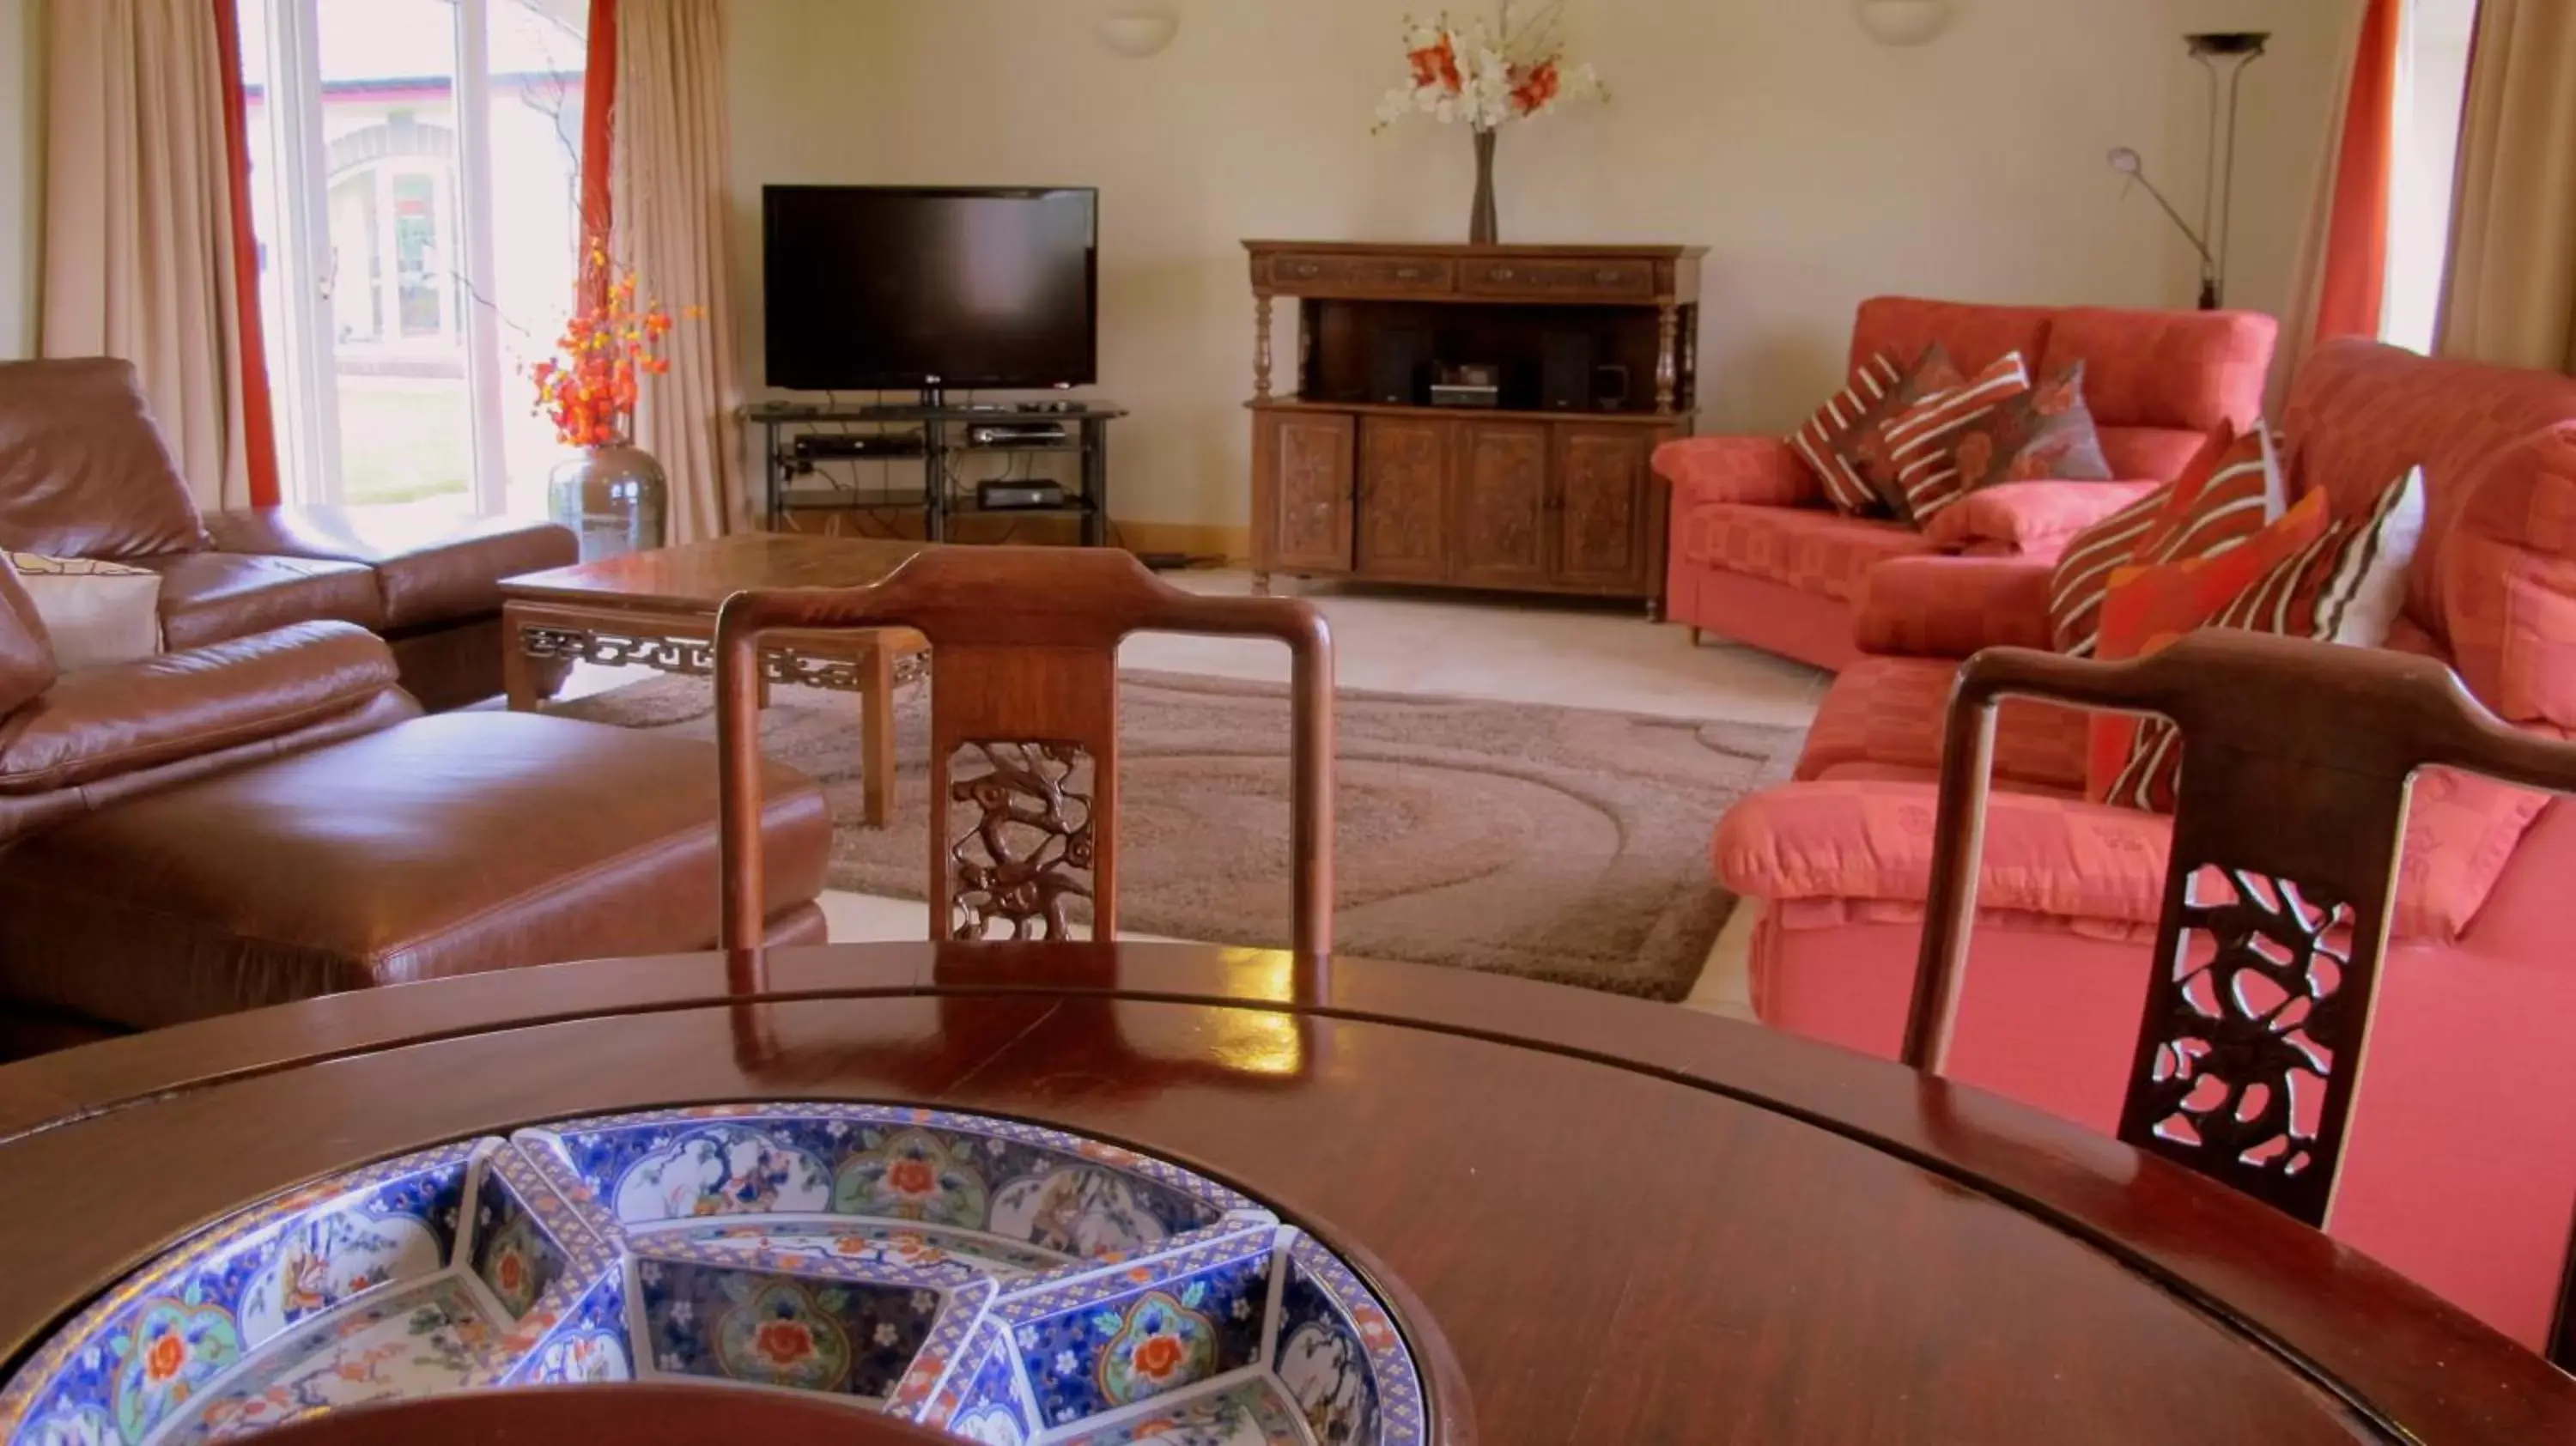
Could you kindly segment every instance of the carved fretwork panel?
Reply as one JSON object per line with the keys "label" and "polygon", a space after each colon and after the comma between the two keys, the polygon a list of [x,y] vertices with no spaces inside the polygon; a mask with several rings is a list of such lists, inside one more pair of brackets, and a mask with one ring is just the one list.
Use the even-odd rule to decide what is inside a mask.
{"label": "carved fretwork panel", "polygon": [[1078,743],[1042,741],[971,740],[960,744],[949,760],[948,819],[951,937],[958,940],[1007,939],[1063,940],[1071,938],[1068,910],[1074,900],[1091,900],[1095,857],[1091,754]]}
{"label": "carved fretwork panel", "polygon": [[[2324,891],[2245,870],[2204,868],[2192,875],[2169,967],[2151,990],[2139,1053],[2142,1075],[2132,1080],[2123,1113],[2122,1136],[2314,1224],[2325,1218],[2344,1133],[2337,1065],[2355,1057],[2348,1033],[2365,1008],[2367,981],[2354,976],[2347,943],[2354,913],[2348,903]],[[2331,1087],[2339,1109],[2328,1109]]]}

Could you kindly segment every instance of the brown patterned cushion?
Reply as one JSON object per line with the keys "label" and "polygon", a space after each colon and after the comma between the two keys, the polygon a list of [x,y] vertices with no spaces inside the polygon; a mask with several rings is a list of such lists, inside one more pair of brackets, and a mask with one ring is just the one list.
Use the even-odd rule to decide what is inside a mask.
{"label": "brown patterned cushion", "polygon": [[2026,367],[2018,352],[1997,359],[1968,381],[1925,397],[1887,427],[1886,434],[1898,471],[1898,514],[1920,526],[1967,494],[1956,456],[1963,443],[1989,425],[1999,411],[2031,391]]}
{"label": "brown patterned cushion", "polygon": [[1848,431],[1873,412],[1903,378],[1903,370],[1893,353],[1881,352],[1856,369],[1847,385],[1788,438],[1791,447],[1820,481],[1832,506],[1848,515],[1865,515],[1879,506],[1877,495],[1845,464],[1836,446]]}
{"label": "brown patterned cushion", "polygon": [[1899,464],[1888,436],[1889,427],[1929,397],[1963,385],[1967,380],[1946,349],[1937,344],[1928,348],[1885,400],[1844,437],[1840,454],[1878,499],[1872,515],[1906,519]]}
{"label": "brown patterned cushion", "polygon": [[2043,480],[2110,481],[2114,475],[2104,456],[2098,432],[2084,396],[2086,363],[2079,361],[2039,380],[2031,389],[1994,410],[1984,421],[1961,435],[1954,454],[1959,496],[1996,483]]}

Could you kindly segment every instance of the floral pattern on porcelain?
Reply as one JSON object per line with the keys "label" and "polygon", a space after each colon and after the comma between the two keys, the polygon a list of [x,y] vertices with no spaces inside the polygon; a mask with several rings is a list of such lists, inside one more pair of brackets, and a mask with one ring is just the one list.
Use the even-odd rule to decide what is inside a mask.
{"label": "floral pattern on porcelain", "polygon": [[653,1371],[666,1375],[689,1375],[882,1400],[889,1394],[929,1335],[941,1303],[938,1291],[919,1287],[797,1276],[671,1260],[644,1259],[635,1268]]}
{"label": "floral pattern on porcelain", "polygon": [[738,1126],[717,1125],[685,1133],[646,1154],[620,1174],[609,1196],[621,1224],[716,1215],[820,1212],[830,1201],[829,1174],[813,1155],[782,1144],[763,1131]]}
{"label": "floral pattern on porcelain", "polygon": [[1152,1411],[1118,1420],[1096,1429],[1060,1439],[1062,1446],[1124,1446],[1145,1441],[1155,1446],[1307,1446],[1293,1407],[1270,1382],[1255,1377],[1230,1387],[1220,1388],[1163,1404]]}
{"label": "floral pattern on porcelain", "polygon": [[424,1152],[291,1191],[218,1223],[108,1290],[0,1383],[0,1444],[191,1443],[240,1435],[357,1402],[466,1388],[692,1375],[842,1393],[970,1440],[1410,1446],[1427,1440],[1421,1388],[1392,1317],[1340,1259],[1242,1196],[1166,1161],[1018,1121],[876,1105],[798,1104],[671,1110],[589,1119]]}
{"label": "floral pattern on porcelain", "polygon": [[1268,1228],[1221,1238],[1003,1298],[996,1311],[1009,1327],[1041,1426],[1058,1428],[1255,1363],[1260,1355],[1277,1230]]}
{"label": "floral pattern on porcelain", "polygon": [[548,1289],[564,1276],[570,1264],[567,1251],[545,1228],[511,1181],[496,1171],[486,1173],[477,1183],[472,1240],[473,1270],[513,1322],[528,1316]]}
{"label": "floral pattern on porcelain", "polygon": [[[981,1230],[1070,1255],[1137,1249],[1234,1215],[1269,1218],[1247,1198],[1167,1162],[1040,1126],[918,1108],[871,1105],[737,1106],[648,1112],[568,1123],[544,1134],[578,1176],[615,1205],[618,1218],[628,1225],[708,1214],[852,1212],[879,1201],[912,1212],[897,1217]],[[767,1202],[747,1206],[726,1190],[758,1175],[742,1161],[702,1159],[696,1169],[719,1178],[716,1202],[676,1188],[691,1178],[671,1157],[686,1139],[721,1131],[731,1144],[812,1162],[832,1186],[828,1203],[805,1203],[811,1178],[798,1172]],[[628,1202],[630,1171],[650,1159],[659,1166],[653,1189]]]}
{"label": "floral pattern on porcelain", "polygon": [[901,1221],[878,1221],[841,1217],[821,1217],[809,1220],[772,1220],[754,1224],[692,1224],[639,1237],[659,1241],[674,1237],[746,1252],[768,1250],[825,1256],[859,1264],[920,1268],[946,1264],[957,1265],[1006,1281],[1071,1263],[1065,1255],[993,1236]]}
{"label": "floral pattern on porcelain", "polygon": [[410,1290],[373,1296],[348,1311],[292,1331],[269,1344],[188,1416],[175,1422],[160,1444],[227,1440],[339,1407],[462,1389],[478,1382],[481,1354],[497,1332],[460,1278],[451,1274]]}

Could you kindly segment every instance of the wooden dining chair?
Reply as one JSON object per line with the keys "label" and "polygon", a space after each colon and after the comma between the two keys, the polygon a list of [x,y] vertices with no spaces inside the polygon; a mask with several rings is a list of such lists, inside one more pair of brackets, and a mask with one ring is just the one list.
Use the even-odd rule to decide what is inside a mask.
{"label": "wooden dining chair", "polygon": [[[2148,658],[2114,665],[2023,649],[1988,649],[1963,664],[1948,713],[1925,933],[1904,1045],[1904,1062],[1937,1075],[1946,1064],[1974,920],[1997,705],[2008,696],[2161,716],[2177,725],[2185,751],[2146,1005],[2128,1073],[2117,1133],[2123,1143],[2180,1163],[2323,1229],[2331,1214],[2391,917],[2411,782],[2421,768],[2444,765],[2525,786],[2576,793],[2576,746],[2509,729],[2467,693],[2450,669],[2428,658],[2229,630],[2199,630]],[[2552,1357],[2566,1365],[2576,1338],[2576,1270],[2566,1274]]]}
{"label": "wooden dining chair", "polygon": [[1290,879],[1293,949],[1302,957],[1321,958],[1331,946],[1333,673],[1330,633],[1320,612],[1301,599],[1202,596],[1171,587],[1122,550],[995,546],[927,549],[872,586],[843,589],[775,589],[738,592],[720,606],[715,640],[721,784],[721,940],[731,950],[759,947],[763,916],[759,715],[761,635],[772,630],[911,627],[930,644],[931,715],[929,869],[934,939],[1066,939],[1073,902],[1089,900],[1095,937],[1116,935],[1117,646],[1129,633],[1152,631],[1278,639],[1291,655]]}

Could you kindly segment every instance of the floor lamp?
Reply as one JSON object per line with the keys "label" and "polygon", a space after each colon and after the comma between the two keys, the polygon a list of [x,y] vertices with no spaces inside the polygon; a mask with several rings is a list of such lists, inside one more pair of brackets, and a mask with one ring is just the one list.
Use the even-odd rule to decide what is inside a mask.
{"label": "floor lamp", "polygon": [[2110,152],[2109,165],[2145,188],[2200,255],[2200,307],[2212,311],[2224,305],[2226,260],[2232,221],[2232,196],[2242,79],[2245,69],[2264,54],[2270,35],[2264,32],[2210,32],[2185,36],[2190,55],[2208,70],[2210,106],[2203,203],[2198,228],[2189,223],[2147,176],[2139,152],[2123,146]]}

